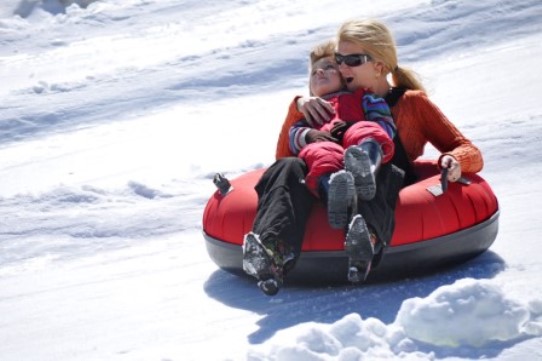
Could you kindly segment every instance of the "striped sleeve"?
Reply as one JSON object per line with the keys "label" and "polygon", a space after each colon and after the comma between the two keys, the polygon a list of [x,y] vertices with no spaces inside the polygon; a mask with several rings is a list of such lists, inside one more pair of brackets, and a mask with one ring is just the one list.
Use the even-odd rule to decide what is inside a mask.
{"label": "striped sleeve", "polygon": [[301,120],[292,125],[289,130],[289,147],[291,152],[295,155],[299,154],[303,147],[307,144],[305,139],[306,135],[312,128],[308,127],[305,121]]}
{"label": "striped sleeve", "polygon": [[365,115],[366,120],[373,121],[377,123],[384,129],[392,140],[395,136],[397,131],[395,125],[390,109],[388,105],[384,99],[374,94],[365,94],[362,99],[362,105]]}

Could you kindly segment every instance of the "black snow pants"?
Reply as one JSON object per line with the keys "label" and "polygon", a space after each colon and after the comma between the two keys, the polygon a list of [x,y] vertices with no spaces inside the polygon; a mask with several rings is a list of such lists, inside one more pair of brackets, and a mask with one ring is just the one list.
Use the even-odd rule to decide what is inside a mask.
{"label": "black snow pants", "polygon": [[362,215],[368,225],[375,233],[380,243],[376,250],[376,254],[372,264],[372,268],[376,267],[382,259],[384,247],[390,244],[393,234],[395,226],[395,213],[396,205],[399,193],[403,185],[404,173],[401,169],[390,163],[381,165],[376,177],[377,190],[374,198],[369,201],[362,201],[358,202],[358,213]]}
{"label": "black snow pants", "polygon": [[292,247],[297,258],[301,251],[302,242],[304,237],[306,224],[314,202],[316,198],[312,195],[306,186],[304,180],[307,173],[307,168],[304,162],[296,157],[289,157],[279,159],[267,169],[255,187],[259,198],[257,212],[253,226],[253,232],[259,235],[262,242],[275,241],[279,240]]}
{"label": "black snow pants", "polygon": [[[253,227],[253,232],[259,235],[263,243],[280,240],[293,248],[297,258],[300,254],[306,226],[315,198],[306,186],[304,180],[307,173],[307,167],[301,159],[295,157],[281,158],[268,168],[255,187],[259,198],[257,212]],[[359,202],[358,211],[364,218],[367,223],[375,233],[384,246],[390,243],[393,234],[395,223],[394,213],[398,195],[403,183],[404,172],[389,163],[381,166],[376,178],[377,192],[374,198],[370,201]],[[373,262],[373,267],[377,266],[381,258],[383,248],[381,248]]]}

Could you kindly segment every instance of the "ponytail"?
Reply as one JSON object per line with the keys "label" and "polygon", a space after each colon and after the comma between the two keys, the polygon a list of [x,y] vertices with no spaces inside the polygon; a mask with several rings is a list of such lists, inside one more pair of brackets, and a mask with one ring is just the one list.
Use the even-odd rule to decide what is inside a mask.
{"label": "ponytail", "polygon": [[399,87],[414,90],[420,90],[426,92],[420,80],[418,75],[412,70],[408,68],[396,66],[391,73],[393,82],[396,87]]}

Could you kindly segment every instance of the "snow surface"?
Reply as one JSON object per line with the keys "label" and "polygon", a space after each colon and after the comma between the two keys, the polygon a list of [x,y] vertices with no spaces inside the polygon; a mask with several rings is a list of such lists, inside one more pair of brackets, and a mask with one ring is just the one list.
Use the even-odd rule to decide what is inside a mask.
{"label": "snow surface", "polygon": [[[112,0],[90,1],[20,0],[0,3],[0,209],[0,360],[162,360],[542,360],[542,246],[540,242],[542,150],[542,73],[539,69],[542,58],[542,3],[538,0],[459,0],[359,1],[243,0]],[[214,188],[210,179],[217,170],[231,177],[272,163],[277,133],[293,95],[307,93],[307,52],[316,42],[333,36],[340,23],[352,17],[379,17],[393,29],[399,46],[400,64],[410,66],[421,74],[432,98],[458,127],[482,149],[486,163],[483,172],[499,199],[501,209],[499,237],[489,251],[462,266],[423,277],[363,286],[308,287],[287,286],[274,299],[262,295],[253,282],[219,270],[208,257],[201,232],[202,211]],[[428,146],[426,157],[436,157],[436,152]]]}

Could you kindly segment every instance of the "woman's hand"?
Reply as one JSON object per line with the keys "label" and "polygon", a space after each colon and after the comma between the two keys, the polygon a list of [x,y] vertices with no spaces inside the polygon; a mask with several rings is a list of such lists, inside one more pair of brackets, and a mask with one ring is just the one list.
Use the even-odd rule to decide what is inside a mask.
{"label": "woman's hand", "polygon": [[310,125],[314,127],[318,125],[321,125],[330,120],[335,112],[335,111],[331,104],[323,99],[318,97],[301,97],[297,99],[297,109],[304,114],[305,119]]}
{"label": "woman's hand", "polygon": [[440,167],[442,168],[446,168],[448,169],[448,173],[447,177],[448,181],[453,182],[455,182],[459,180],[461,176],[462,172],[461,171],[461,167],[459,163],[453,156],[449,155],[445,155],[440,158]]}

